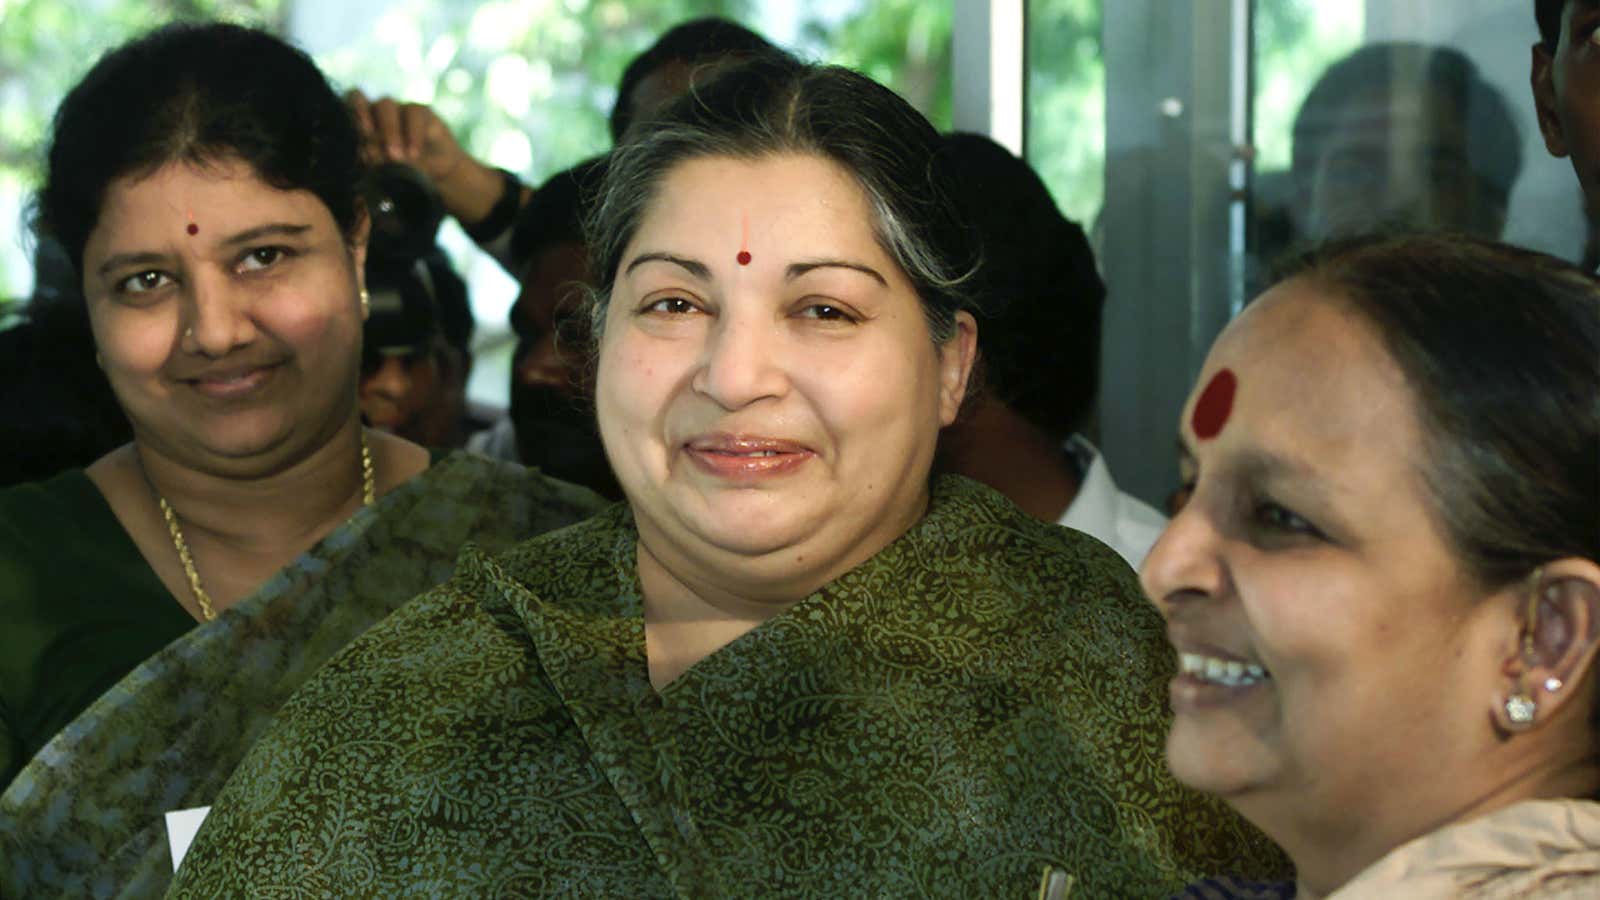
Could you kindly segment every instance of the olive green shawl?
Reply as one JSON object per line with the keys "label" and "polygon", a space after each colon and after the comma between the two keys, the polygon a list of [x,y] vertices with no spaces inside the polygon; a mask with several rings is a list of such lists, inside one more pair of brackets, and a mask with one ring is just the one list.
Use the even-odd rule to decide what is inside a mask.
{"label": "olive green shawl", "polygon": [[695,665],[658,694],[648,682],[634,528],[626,506],[525,544],[496,559],[468,550],[453,577],[359,639],[293,698],[220,796],[174,882],[174,896],[531,896],[882,895],[1033,896],[1047,864],[1076,877],[1075,897],[1162,896],[1204,872],[1282,872],[1275,849],[1214,802],[1179,788],[1164,771],[1165,693],[1172,662],[1160,622],[1120,557],[1085,535],[1032,520],[989,489],[953,476],[938,481],[925,519],[872,559]]}

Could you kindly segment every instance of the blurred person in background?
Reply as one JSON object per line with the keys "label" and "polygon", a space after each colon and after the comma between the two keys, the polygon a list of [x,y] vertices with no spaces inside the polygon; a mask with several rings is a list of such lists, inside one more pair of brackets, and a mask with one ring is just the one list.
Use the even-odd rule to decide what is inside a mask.
{"label": "blurred person in background", "polygon": [[[1507,100],[1465,55],[1452,48],[1411,43],[1382,42],[1367,45],[1329,66],[1312,87],[1293,121],[1291,171],[1277,190],[1287,196],[1266,200],[1258,233],[1259,256],[1269,269],[1274,259],[1301,246],[1371,229],[1444,230],[1495,238],[1504,230],[1509,195],[1523,165],[1521,140]],[[1264,187],[1270,198],[1273,182],[1270,178]]]}
{"label": "blurred person in background", "polygon": [[983,253],[979,282],[991,299],[979,328],[980,378],[977,392],[957,422],[940,435],[940,467],[987,483],[1036,517],[1087,532],[1111,547],[1137,568],[1167,520],[1155,509],[1117,488],[1105,459],[1083,434],[1092,413],[1099,384],[1101,311],[1107,294],[1083,228],[1063,217],[1042,180],[1026,163],[986,136],[954,133],[944,138],[943,157],[954,173],[950,190]]}
{"label": "blurred person in background", "polygon": [[1532,48],[1531,82],[1539,125],[1546,146],[1552,157],[1569,157],[1583,193],[1589,226],[1582,265],[1589,272],[1600,266],[1600,153],[1600,45],[1595,44],[1600,28],[1600,4],[1592,0],[1535,0],[1535,10],[1540,40]]}

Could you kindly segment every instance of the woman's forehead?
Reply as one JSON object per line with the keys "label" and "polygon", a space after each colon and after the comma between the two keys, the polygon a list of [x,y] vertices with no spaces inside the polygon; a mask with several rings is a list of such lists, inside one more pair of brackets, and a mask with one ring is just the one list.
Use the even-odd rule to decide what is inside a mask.
{"label": "woman's forehead", "polygon": [[1311,282],[1296,279],[1273,288],[1248,308],[1219,338],[1186,403],[1181,426],[1188,441],[1200,445],[1235,434],[1252,443],[1281,443],[1296,446],[1303,452],[1360,453],[1361,448],[1403,450],[1409,459],[1416,439],[1416,418],[1411,388],[1369,324],[1346,302]]}
{"label": "woman's forehead", "polygon": [[864,192],[846,169],[829,159],[811,154],[774,154],[753,158],[719,156],[695,157],[668,168],[644,218],[644,227],[662,218],[719,221],[749,217],[753,227],[776,218],[801,224],[818,219],[840,222],[867,221],[871,211]]}

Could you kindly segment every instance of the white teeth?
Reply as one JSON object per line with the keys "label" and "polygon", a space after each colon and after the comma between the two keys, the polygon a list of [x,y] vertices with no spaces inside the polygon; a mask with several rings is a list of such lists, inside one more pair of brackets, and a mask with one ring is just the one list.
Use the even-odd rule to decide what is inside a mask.
{"label": "white teeth", "polygon": [[1251,663],[1245,663],[1235,660],[1228,660],[1190,653],[1180,653],[1179,658],[1179,668],[1182,673],[1194,676],[1201,680],[1228,686],[1243,686],[1257,683],[1270,678],[1270,674],[1261,666]]}

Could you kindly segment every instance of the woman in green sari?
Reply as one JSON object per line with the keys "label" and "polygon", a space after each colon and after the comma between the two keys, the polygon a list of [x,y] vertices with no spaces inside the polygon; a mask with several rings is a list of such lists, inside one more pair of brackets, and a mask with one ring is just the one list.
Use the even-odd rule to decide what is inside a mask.
{"label": "woman in green sari", "polygon": [[213,24],[164,29],[114,51],[98,63],[59,108],[38,212],[40,233],[61,245],[76,266],[102,367],[133,428],[134,440],[87,467],[0,494],[0,896],[158,894],[172,873],[163,812],[208,804],[277,707],[320,663],[406,598],[445,579],[464,541],[495,548],[579,519],[599,505],[587,492],[514,468],[459,454],[443,455],[362,427],[357,408],[367,231],[358,131],[343,104],[307,57],[268,34]]}
{"label": "woman in green sari", "polygon": [[1126,564],[1093,538],[1033,520],[988,488],[957,477],[929,479],[938,432],[959,414],[975,355],[974,252],[943,191],[936,132],[899,97],[856,73],[775,57],[751,62],[694,91],[615,153],[593,207],[589,244],[596,273],[597,407],[602,439],[627,501],[591,520],[494,557],[465,554],[451,582],[410,604],[347,649],[295,696],[225,790],[175,878],[175,895],[205,897],[249,892],[318,895],[1032,895],[1050,872],[1071,877],[1085,896],[1158,895],[1215,864],[1270,872],[1277,852],[1223,809],[1176,785],[1162,767],[1163,695],[1173,660]]}

